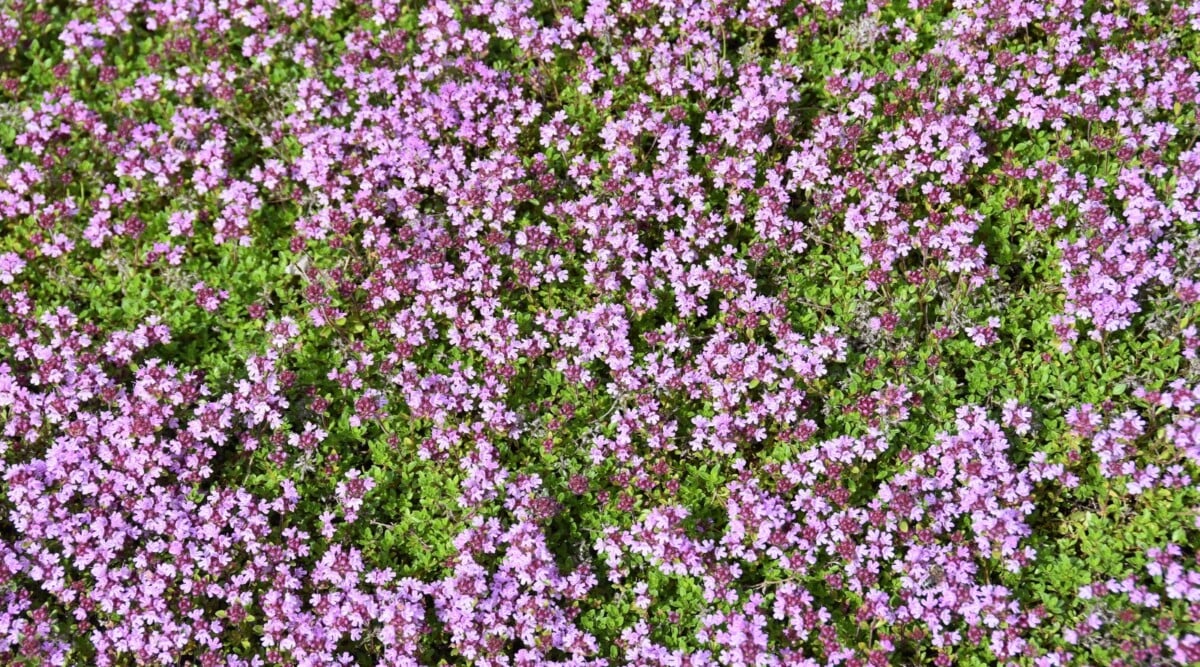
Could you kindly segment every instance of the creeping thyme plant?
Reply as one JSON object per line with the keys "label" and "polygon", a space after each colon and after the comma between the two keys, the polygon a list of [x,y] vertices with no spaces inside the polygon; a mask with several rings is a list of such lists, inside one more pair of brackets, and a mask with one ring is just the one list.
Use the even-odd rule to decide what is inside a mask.
{"label": "creeping thyme plant", "polygon": [[1200,657],[1200,9],[1198,0],[433,0],[6,0],[0,3],[0,665],[650,667],[1197,665]]}

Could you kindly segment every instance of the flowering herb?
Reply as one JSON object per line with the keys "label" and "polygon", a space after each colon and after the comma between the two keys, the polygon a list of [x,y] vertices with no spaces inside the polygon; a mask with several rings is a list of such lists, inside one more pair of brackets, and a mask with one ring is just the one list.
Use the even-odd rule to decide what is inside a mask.
{"label": "flowering herb", "polygon": [[1200,124],[1200,3],[979,0],[483,0],[407,3],[378,0],[110,0],[88,3],[0,2],[0,663],[18,665],[304,665],[665,666],[1200,665]]}

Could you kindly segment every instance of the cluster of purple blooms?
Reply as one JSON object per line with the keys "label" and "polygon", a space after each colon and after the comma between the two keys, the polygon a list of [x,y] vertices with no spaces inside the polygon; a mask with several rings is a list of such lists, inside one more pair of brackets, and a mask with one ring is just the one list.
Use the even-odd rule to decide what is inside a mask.
{"label": "cluster of purple blooms", "polygon": [[[16,129],[11,156],[0,153],[0,230],[0,270],[0,660],[19,664],[296,665],[469,663],[493,667],[573,666],[878,667],[920,658],[943,667],[978,649],[999,664],[1078,665],[1094,650],[1119,650],[1109,665],[1200,663],[1200,471],[1200,339],[1192,322],[1163,324],[1179,341],[1178,375],[1142,382],[1121,405],[1080,402],[1064,411],[1070,446],[1041,442],[1037,397],[999,395],[956,406],[952,419],[927,432],[913,425],[923,400],[915,383],[889,380],[849,391],[841,379],[881,365],[874,356],[852,369],[864,340],[891,350],[923,326],[931,339],[995,348],[1009,325],[1051,330],[1057,360],[1133,327],[1156,297],[1165,312],[1188,312],[1200,299],[1190,244],[1200,222],[1200,148],[1194,147],[1200,71],[1186,47],[1200,31],[1200,3],[960,0],[934,16],[930,0],[850,6],[840,0],[431,1],[415,13],[394,1],[115,0],[90,4],[62,29],[56,75],[110,88],[92,104],[76,82],[29,98],[7,77],[2,117]],[[1145,566],[1123,579],[1089,581],[1075,595],[1090,613],[1067,624],[1011,584],[1038,564],[1038,514],[1087,483],[1103,484],[1103,503],[1177,502],[1195,525],[1136,556]],[[69,306],[36,302],[37,286],[68,263],[102,260],[173,283],[197,317],[259,321],[261,338],[225,378],[171,358],[179,335],[162,317],[104,330]],[[329,445],[339,428],[451,479],[457,532],[439,571],[379,566],[352,536],[388,518],[373,502],[390,491],[370,463]],[[965,316],[972,295],[1009,289],[989,243],[999,218],[1027,210],[1009,229],[1018,262],[1046,261],[1057,273],[1055,310],[1022,324],[1001,311]],[[862,266],[859,328],[829,326],[822,306],[782,275],[842,248]],[[247,253],[283,237],[296,311],[261,298],[236,312],[245,290],[219,271],[192,273],[217,253]],[[52,19],[37,1],[0,8],[0,58]],[[815,80],[801,55],[834,28],[861,65]],[[142,76],[118,80],[117,57],[146,34],[162,37]],[[1162,639],[1109,646],[1109,628],[1148,618]],[[720,468],[711,499],[685,496],[696,475]],[[581,506],[606,523],[575,526],[571,545],[556,541]],[[534,473],[519,467],[521,448],[556,462]],[[896,306],[890,295],[904,287],[936,306]],[[411,443],[391,434],[397,419],[421,425]],[[839,415],[862,426],[850,433],[826,428]],[[317,374],[298,365],[321,344]],[[282,62],[291,79],[273,82],[265,72]],[[84,195],[72,179],[100,179]],[[1043,151],[1032,137],[1057,136]]]}

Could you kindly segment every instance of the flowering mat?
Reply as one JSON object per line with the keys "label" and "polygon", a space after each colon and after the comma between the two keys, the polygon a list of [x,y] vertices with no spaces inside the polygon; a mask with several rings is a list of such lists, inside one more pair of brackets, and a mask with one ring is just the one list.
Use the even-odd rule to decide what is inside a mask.
{"label": "flowering mat", "polygon": [[1200,665],[1200,1],[960,0],[437,0],[9,0],[0,3],[0,665],[647,667]]}

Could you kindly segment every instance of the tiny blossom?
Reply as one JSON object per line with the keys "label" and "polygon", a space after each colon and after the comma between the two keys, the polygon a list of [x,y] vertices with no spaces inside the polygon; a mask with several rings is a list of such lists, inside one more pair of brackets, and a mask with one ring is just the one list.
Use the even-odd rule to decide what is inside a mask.
{"label": "tiny blossom", "polygon": [[171,234],[175,236],[192,237],[194,230],[194,225],[198,217],[197,211],[179,211],[171,214],[168,220],[168,228]]}
{"label": "tiny blossom", "polygon": [[225,290],[218,290],[208,286],[202,280],[193,285],[192,290],[195,296],[196,303],[199,307],[208,312],[214,312],[220,307],[221,303],[229,298],[229,293]]}
{"label": "tiny blossom", "polygon": [[976,346],[983,347],[996,343],[998,340],[996,329],[1000,326],[1000,319],[997,317],[989,317],[986,324],[982,326],[970,326],[966,327],[966,331],[970,339]]}
{"label": "tiny blossom", "polygon": [[353,522],[357,517],[358,511],[363,507],[363,497],[375,487],[375,480],[369,477],[362,477],[362,473],[355,469],[346,472],[344,481],[338,483],[336,490],[337,498],[343,510],[346,521]]}
{"label": "tiny blossom", "polygon": [[10,252],[0,254],[0,284],[12,284],[15,277],[21,273],[25,267],[26,263],[16,253]]}
{"label": "tiny blossom", "polygon": [[1018,435],[1026,435],[1030,432],[1032,424],[1032,412],[1029,407],[1019,402],[1015,399],[1009,399],[1004,402],[1002,418],[1005,425]]}

